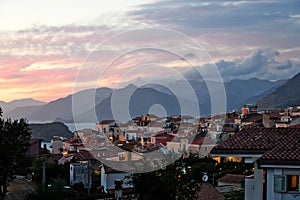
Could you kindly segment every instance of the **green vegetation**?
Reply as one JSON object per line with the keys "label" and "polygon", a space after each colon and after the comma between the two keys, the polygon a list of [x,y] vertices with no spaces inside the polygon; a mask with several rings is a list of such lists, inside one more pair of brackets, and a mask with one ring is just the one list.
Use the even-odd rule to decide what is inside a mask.
{"label": "green vegetation", "polygon": [[[197,192],[200,190],[204,173],[205,173],[209,176],[208,182],[216,186],[217,182],[216,180],[228,173],[249,175],[253,166],[242,163],[228,161],[221,164],[219,164],[211,158],[200,158],[196,155],[191,155],[190,157],[177,160],[174,164],[168,166],[164,169],[158,170],[158,171],[140,174],[135,174],[127,180],[132,181],[136,193],[140,200],[157,199],[196,199]],[[243,192],[232,192],[227,194],[226,198],[231,199],[243,199]]]}
{"label": "green vegetation", "polygon": [[242,191],[230,191],[230,193],[226,194],[224,194],[225,200],[243,200],[244,198],[244,192]]}
{"label": "green vegetation", "polygon": [[62,179],[54,179],[51,187],[47,187],[40,185],[36,192],[31,193],[26,196],[26,199],[29,200],[41,200],[39,199],[48,200],[54,200],[52,199],[59,200],[64,200],[68,198],[77,197],[77,193],[76,190],[73,190],[64,188],[65,184],[66,186],[66,181]]}
{"label": "green vegetation", "polygon": [[8,119],[4,120],[2,117],[2,111],[0,107],[0,167],[0,196],[5,197],[7,190],[7,186],[9,179],[12,179],[15,171],[21,168],[17,166],[23,166],[25,169],[24,163],[26,163],[25,154],[29,145],[30,137],[30,131],[27,124],[25,119],[15,120]]}

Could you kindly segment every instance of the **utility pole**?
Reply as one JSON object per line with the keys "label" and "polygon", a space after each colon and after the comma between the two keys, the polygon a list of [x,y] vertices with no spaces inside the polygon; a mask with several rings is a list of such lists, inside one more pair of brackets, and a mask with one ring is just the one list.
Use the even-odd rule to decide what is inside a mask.
{"label": "utility pole", "polygon": [[90,195],[90,157],[88,154],[88,168],[87,166],[88,172],[88,195]]}
{"label": "utility pole", "polygon": [[45,185],[46,181],[46,161],[43,161],[42,172],[42,184]]}

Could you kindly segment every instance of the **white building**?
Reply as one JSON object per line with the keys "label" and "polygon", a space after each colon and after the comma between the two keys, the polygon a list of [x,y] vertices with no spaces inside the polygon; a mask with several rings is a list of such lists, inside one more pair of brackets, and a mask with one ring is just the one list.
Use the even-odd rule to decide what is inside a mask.
{"label": "white building", "polygon": [[243,129],[224,142],[215,147],[212,151],[212,155],[215,157],[227,157],[231,156],[236,157],[242,157],[245,163],[253,163],[254,173],[251,177],[246,177],[245,182],[245,200],[261,200],[265,199],[270,200],[287,200],[291,199],[295,200],[300,198],[299,176],[300,176],[300,128],[252,128],[250,129]]}
{"label": "white building", "polygon": [[102,187],[103,185],[104,191],[108,192],[110,190],[114,190],[115,188],[115,183],[114,185],[115,180],[123,180],[123,184],[122,187],[125,188],[132,188],[133,186],[133,185],[128,183],[128,181],[131,179],[126,178],[131,176],[131,173],[127,172],[122,172],[111,168],[104,165],[102,165],[101,168],[101,185]]}
{"label": "white building", "polygon": [[83,183],[85,188],[88,188],[89,184],[91,188],[92,180],[92,171],[90,166],[89,168],[88,161],[85,162],[75,163],[70,163],[70,185],[72,186],[76,183]]}
{"label": "white building", "polygon": [[51,144],[50,148],[51,146],[50,153],[53,154],[61,154],[64,146],[62,139],[59,137],[51,139]]}

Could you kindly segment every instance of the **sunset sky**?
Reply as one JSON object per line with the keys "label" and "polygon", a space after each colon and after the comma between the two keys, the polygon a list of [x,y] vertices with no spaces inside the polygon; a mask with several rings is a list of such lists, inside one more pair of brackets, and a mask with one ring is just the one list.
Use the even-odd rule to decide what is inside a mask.
{"label": "sunset sky", "polygon": [[[0,100],[7,101],[26,98],[32,98],[43,101],[49,101],[65,96],[81,89],[105,86],[116,87],[133,80],[146,79],[167,79],[181,70],[185,70],[191,67],[190,61],[198,67],[203,68],[208,68],[215,63],[224,81],[235,79],[243,79],[256,78],[272,80],[286,79],[291,77],[300,71],[300,1],[210,1],[188,0],[109,0],[75,0],[71,1],[63,0],[29,0],[25,1],[9,0],[2,0],[0,6]],[[196,42],[201,49],[195,48]]]}

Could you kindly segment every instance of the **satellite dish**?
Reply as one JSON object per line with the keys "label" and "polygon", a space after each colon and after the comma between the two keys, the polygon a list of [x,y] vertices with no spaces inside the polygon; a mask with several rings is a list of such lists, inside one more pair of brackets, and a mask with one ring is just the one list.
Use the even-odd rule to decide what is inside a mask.
{"label": "satellite dish", "polygon": [[209,181],[208,180],[208,175],[206,174],[205,173],[202,177],[202,181],[205,182]]}

